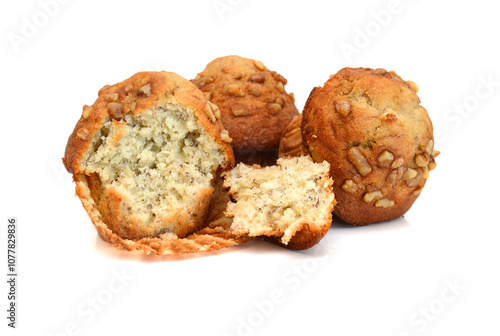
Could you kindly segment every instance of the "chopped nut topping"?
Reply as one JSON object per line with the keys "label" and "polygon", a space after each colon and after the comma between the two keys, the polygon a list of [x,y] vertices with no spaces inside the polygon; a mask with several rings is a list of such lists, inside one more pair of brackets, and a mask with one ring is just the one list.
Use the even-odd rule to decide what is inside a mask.
{"label": "chopped nut topping", "polygon": [[106,96],[106,99],[108,102],[117,101],[119,97],[118,93],[111,93]]}
{"label": "chopped nut topping", "polygon": [[292,136],[296,134],[301,133],[300,122],[298,125],[294,125],[297,127],[293,128],[286,133],[285,136]]}
{"label": "chopped nut topping", "polygon": [[382,198],[382,199],[376,201],[375,204],[376,207],[388,208],[394,206],[395,202],[386,198]]}
{"label": "chopped nut topping", "polygon": [[77,135],[80,139],[84,140],[87,140],[89,137],[89,131],[85,128],[81,128],[77,131]]}
{"label": "chopped nut topping", "polygon": [[209,76],[205,77],[202,77],[198,79],[198,87],[201,88],[208,84],[212,83],[214,80],[214,78]]}
{"label": "chopped nut topping", "polygon": [[204,92],[204,93],[206,100],[211,100],[212,98],[212,92],[210,91],[208,92]]}
{"label": "chopped nut topping", "polygon": [[433,149],[434,143],[434,141],[433,140],[429,140],[429,141],[425,149],[425,151],[429,154],[431,154]]}
{"label": "chopped nut topping", "polygon": [[283,99],[279,97],[278,96],[275,100],[275,103],[280,104],[282,108],[283,107],[285,106],[285,102],[284,99]]}
{"label": "chopped nut topping", "polygon": [[110,102],[107,106],[108,107],[108,111],[113,118],[115,119],[119,119],[123,118],[123,112],[122,105],[118,103],[114,102]]}
{"label": "chopped nut topping", "polygon": [[436,150],[433,150],[432,155],[431,153],[432,158],[436,158],[441,152]]}
{"label": "chopped nut topping", "polygon": [[404,173],[402,177],[404,180],[408,180],[413,179],[416,175],[417,177],[417,171],[415,169],[409,168],[408,169],[405,173]]}
{"label": "chopped nut topping", "polygon": [[259,70],[264,71],[265,69],[265,68],[264,64],[260,61],[255,60],[254,63],[255,67]]}
{"label": "chopped nut topping", "polygon": [[415,157],[415,163],[420,167],[426,167],[429,163],[429,157],[426,156],[428,155],[421,154],[417,154]]}
{"label": "chopped nut topping", "polygon": [[381,75],[386,73],[388,72],[384,69],[382,68],[378,68],[374,70],[374,73],[377,74]]}
{"label": "chopped nut topping", "polygon": [[398,179],[402,179],[401,178],[405,172],[406,170],[406,168],[404,167],[400,167],[396,169],[397,174],[396,178]]}
{"label": "chopped nut topping", "polygon": [[259,97],[261,95],[262,91],[260,87],[258,85],[254,84],[253,85],[249,85],[249,87],[248,88],[250,93],[254,96]]}
{"label": "chopped nut topping", "polygon": [[237,84],[229,84],[227,88],[227,93],[233,96],[240,96],[240,97],[244,96],[244,92],[241,89]]}
{"label": "chopped nut topping", "polygon": [[353,147],[348,151],[347,156],[348,160],[354,165],[359,173],[363,176],[365,176],[371,172],[372,170],[367,160],[357,147]]}
{"label": "chopped nut topping", "polygon": [[92,109],[89,105],[84,105],[83,108],[82,113],[82,117],[85,119],[87,119]]}
{"label": "chopped nut topping", "polygon": [[394,158],[393,154],[386,150],[385,149],[378,157],[378,161],[381,166],[386,167],[387,167],[393,162]]}
{"label": "chopped nut topping", "polygon": [[286,77],[285,79],[282,75],[281,75],[276,72],[277,71],[272,71],[271,73],[273,77],[276,81],[280,82],[284,85],[288,84],[287,83]]}
{"label": "chopped nut topping", "polygon": [[393,170],[387,175],[386,180],[386,181],[390,183],[394,183],[397,179],[397,170]]}
{"label": "chopped nut topping", "polygon": [[129,84],[126,88],[125,86],[125,91],[128,92],[133,90],[134,88],[135,87],[131,84]]}
{"label": "chopped nut topping", "polygon": [[431,171],[435,169],[437,165],[437,163],[433,160],[429,162],[428,167],[429,171]]}
{"label": "chopped nut topping", "polygon": [[281,93],[284,93],[285,92],[284,87],[282,82],[278,82],[276,86],[277,91]]}
{"label": "chopped nut topping", "polygon": [[387,108],[380,117],[383,121],[391,123],[397,120],[397,116],[395,112],[395,111],[390,108]]}
{"label": "chopped nut topping", "polygon": [[249,80],[252,82],[260,83],[264,83],[266,78],[264,73],[255,73],[251,75]]}
{"label": "chopped nut topping", "polygon": [[[415,176],[412,177],[406,180],[406,184],[410,187],[415,187],[418,185],[421,180],[423,173],[422,169],[415,169]],[[412,173],[411,175],[413,175]]]}
{"label": "chopped nut topping", "polygon": [[419,89],[418,85],[414,82],[409,80],[405,82],[408,84],[409,84],[410,87],[416,92],[420,91],[419,90]]}
{"label": "chopped nut topping", "polygon": [[209,117],[213,124],[214,123],[216,122],[216,118],[211,107],[210,103],[207,103],[207,107],[208,113],[207,113]]}
{"label": "chopped nut topping", "polygon": [[413,178],[406,181],[407,186],[410,187],[416,187],[418,184],[420,180],[420,176],[417,175],[417,176]]}
{"label": "chopped nut topping", "polygon": [[422,168],[422,176],[424,179],[428,179],[429,177],[429,170],[428,166],[426,166]]}
{"label": "chopped nut topping", "polygon": [[393,161],[391,165],[391,169],[399,168],[404,163],[404,159],[402,158],[397,158],[397,159]]}
{"label": "chopped nut topping", "polygon": [[302,144],[302,134],[300,128],[296,128],[294,129],[283,136],[283,147],[286,149],[290,149],[299,148]]}
{"label": "chopped nut topping", "polygon": [[289,93],[288,94],[289,98],[291,99],[292,103],[295,103],[295,99],[294,94],[295,93],[291,92]]}
{"label": "chopped nut topping", "polygon": [[270,103],[272,104],[268,104],[268,107],[272,114],[275,114],[279,112],[282,108],[282,106],[280,104],[276,103]]}
{"label": "chopped nut topping", "polygon": [[349,101],[345,100],[337,100],[335,103],[335,108],[338,113],[344,117],[345,117],[350,114],[351,108]]}
{"label": "chopped nut topping", "polygon": [[208,104],[211,110],[214,111],[219,109],[219,107],[215,104],[209,101],[208,100]]}
{"label": "chopped nut topping", "polygon": [[136,102],[135,101],[130,104],[130,109],[131,111],[135,110],[136,106]]}
{"label": "chopped nut topping", "polygon": [[247,106],[240,104],[234,104],[230,106],[231,112],[232,112],[234,116],[240,117],[241,116],[246,116],[254,114],[252,113],[254,112],[247,107]]}
{"label": "chopped nut topping", "polygon": [[342,189],[346,192],[350,193],[354,193],[356,191],[357,187],[353,180],[347,179],[342,186]]}
{"label": "chopped nut topping", "polygon": [[151,85],[149,84],[147,84],[143,86],[139,89],[139,93],[141,94],[145,94],[149,97],[151,94]]}
{"label": "chopped nut topping", "polygon": [[382,198],[383,196],[382,192],[379,190],[371,192],[369,192],[364,194],[363,199],[366,203],[369,203],[375,200],[378,200]]}
{"label": "chopped nut topping", "polygon": [[217,120],[220,120],[221,116],[221,112],[218,106],[210,102],[208,102],[211,109],[214,115]]}
{"label": "chopped nut topping", "polygon": [[233,140],[229,135],[227,130],[223,129],[225,130],[222,130],[220,134],[221,136],[221,138],[224,142],[231,143]]}
{"label": "chopped nut topping", "polygon": [[221,113],[220,109],[216,109],[218,110],[213,111],[215,116],[217,120],[220,120],[221,118]]}

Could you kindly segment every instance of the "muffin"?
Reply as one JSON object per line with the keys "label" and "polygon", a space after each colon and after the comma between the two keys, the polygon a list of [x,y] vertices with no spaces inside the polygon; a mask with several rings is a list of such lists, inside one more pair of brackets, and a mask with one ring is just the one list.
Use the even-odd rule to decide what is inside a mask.
{"label": "muffin", "polygon": [[234,164],[234,158],[227,132],[217,118],[217,110],[193,84],[176,74],[165,72],[141,72],[120,83],[102,88],[93,106],[84,106],[82,115],[68,141],[63,161],[67,170],[71,173],[76,184],[76,192],[101,237],[118,248],[137,249],[150,253],[166,254],[193,249],[193,243],[175,245],[176,241],[189,236],[205,227],[205,217],[213,191],[214,178],[219,171],[232,168]]}
{"label": "muffin", "polygon": [[298,131],[289,130],[282,139],[281,156],[293,155],[295,151],[301,152],[304,146],[316,162],[328,161],[330,165],[330,174],[334,180],[333,188],[337,202],[334,213],[345,222],[354,225],[365,225],[401,217],[412,205],[420,194],[429,176],[429,172],[436,167],[435,157],[440,153],[434,149],[433,126],[426,110],[420,103],[417,86],[414,82],[402,80],[396,73],[380,69],[358,68],[344,68],[330,78],[324,85],[313,89],[304,108],[300,130],[302,136],[292,137],[288,134]]}
{"label": "muffin", "polygon": [[332,192],[332,181],[329,175],[329,165],[326,161],[322,163],[314,163],[308,155],[296,158],[278,159],[277,165],[262,168],[256,165],[251,166],[240,163],[230,171],[223,173],[224,183],[233,201],[227,205],[226,215],[233,219],[230,229],[235,236],[246,235],[253,237],[262,237],[291,249],[300,250],[310,248],[319,242],[327,232],[331,224],[332,211],[336,201]]}
{"label": "muffin", "polygon": [[207,65],[204,71],[198,74],[192,82],[205,93],[207,99],[219,107],[221,112],[221,121],[233,140],[232,145],[238,161],[250,163],[257,162],[274,164],[281,134],[285,127],[298,112],[294,104],[293,93],[287,94],[285,87],[287,80],[279,74],[266,68],[262,62],[238,56],[226,56],[214,60]]}

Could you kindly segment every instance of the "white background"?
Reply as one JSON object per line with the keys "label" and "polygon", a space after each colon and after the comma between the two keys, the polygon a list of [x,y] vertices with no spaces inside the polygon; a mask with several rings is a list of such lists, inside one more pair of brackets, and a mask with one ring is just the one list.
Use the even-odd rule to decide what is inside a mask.
{"label": "white background", "polygon": [[[390,1],[266,1],[262,0],[146,1],[71,1],[48,7],[37,1],[2,1],[0,12],[1,36],[1,236],[0,316],[2,335],[75,335],[352,335],[391,336],[426,335],[500,335],[500,257],[498,150],[500,91],[499,14],[492,1]],[[150,257],[115,250],[100,240],[74,192],[74,186],[61,161],[67,139],[86,104],[92,104],[103,85],[116,83],[141,70],[169,70],[191,79],[211,60],[231,53],[260,60],[289,79],[287,90],[295,93],[300,111],[312,87],[324,84],[329,75],[346,66],[383,67],[419,84],[419,95],[434,123],[437,149],[443,151],[423,193],[404,218],[372,226],[355,228],[335,223],[323,241],[308,251],[294,252],[260,241],[214,253],[174,257]],[[18,329],[7,328],[6,225],[8,216],[18,216]]]}

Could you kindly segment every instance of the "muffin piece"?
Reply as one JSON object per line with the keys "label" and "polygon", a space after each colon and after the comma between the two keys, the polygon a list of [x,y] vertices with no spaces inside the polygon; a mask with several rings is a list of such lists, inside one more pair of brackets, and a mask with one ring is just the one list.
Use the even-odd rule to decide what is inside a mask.
{"label": "muffin piece", "polygon": [[205,93],[206,97],[220,108],[222,122],[233,140],[232,145],[235,152],[240,160],[247,163],[259,161],[257,153],[266,152],[265,157],[272,156],[274,164],[281,134],[285,127],[298,112],[294,104],[293,93],[287,94],[284,86],[288,81],[279,74],[266,68],[262,62],[238,56],[226,56],[214,60],[207,65],[204,71],[198,74],[192,82]]}
{"label": "muffin piece", "polygon": [[334,75],[322,86],[313,89],[305,105],[301,127],[304,143],[315,162],[329,161],[331,168],[330,173],[334,181],[333,189],[338,203],[335,209],[335,214],[346,222],[355,225],[364,225],[388,220],[402,216],[411,206],[421,192],[432,169],[436,167],[435,158],[439,152],[434,151],[433,126],[425,108],[420,105],[420,100],[417,94],[418,88],[414,82],[402,80],[396,73],[382,69],[354,68],[344,68]]}
{"label": "muffin piece", "polygon": [[141,72],[118,84],[102,88],[96,101],[92,106],[84,106],[82,115],[69,139],[63,161],[68,171],[73,174],[77,193],[102,238],[116,246],[163,254],[175,252],[175,246],[162,242],[184,238],[204,227],[205,216],[213,190],[212,184],[217,171],[231,168],[234,164],[234,158],[227,134],[204,95],[192,83],[173,73],[163,72]]}
{"label": "muffin piece", "polygon": [[332,191],[332,180],[329,176],[329,166],[327,162],[315,163],[307,156],[278,160],[277,165],[262,168],[256,165],[250,166],[243,164],[238,164],[233,170],[223,173],[224,186],[229,188],[229,193],[234,202],[229,203],[225,214],[234,219],[230,230],[236,235],[247,234],[251,237],[266,236],[272,241],[281,244],[290,249],[307,249],[319,242],[329,229],[332,217],[332,211],[335,204],[334,195]]}

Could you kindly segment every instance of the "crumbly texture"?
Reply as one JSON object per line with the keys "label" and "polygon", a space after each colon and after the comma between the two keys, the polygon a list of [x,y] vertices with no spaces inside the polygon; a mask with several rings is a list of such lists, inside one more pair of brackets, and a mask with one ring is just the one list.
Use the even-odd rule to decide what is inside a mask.
{"label": "crumbly texture", "polygon": [[396,73],[380,69],[356,68],[344,68],[334,75],[322,86],[313,89],[305,105],[301,127],[304,143],[315,162],[329,161],[331,168],[330,173],[334,180],[333,188],[338,202],[334,213],[346,222],[355,225],[364,225],[400,217],[410,208],[421,192],[429,175],[429,171],[436,167],[435,158],[439,152],[434,151],[433,126],[425,108],[420,105],[420,100],[417,95],[418,87],[414,82],[402,80]]}
{"label": "crumbly texture", "polygon": [[278,155],[280,158],[282,157],[293,156],[291,157],[306,155],[309,153],[303,142],[301,127],[302,119],[302,114],[301,114],[294,117],[284,130],[281,137],[279,146]]}
{"label": "crumbly texture", "polygon": [[173,73],[161,72],[141,72],[118,84],[102,88],[95,103],[91,106],[84,106],[82,116],[69,139],[63,161],[69,172],[73,174],[77,193],[102,238],[116,246],[128,249],[141,249],[148,253],[167,254],[173,250],[171,244],[162,244],[161,240],[174,241],[186,237],[204,228],[205,216],[213,190],[212,184],[217,171],[231,168],[234,163],[234,157],[223,127],[214,114],[215,108],[208,103],[204,96],[192,83]]}
{"label": "crumbly texture", "polygon": [[221,119],[224,126],[233,140],[232,145],[236,153],[277,152],[279,141],[283,129],[298,112],[294,104],[293,94],[287,94],[285,87],[287,80],[279,74],[266,68],[261,62],[238,56],[226,56],[214,60],[207,65],[204,71],[198,74],[192,82],[206,94],[207,99],[219,107],[222,115]]}
{"label": "crumbly texture", "polygon": [[278,159],[276,166],[263,167],[239,164],[232,170],[223,174],[224,184],[234,202],[228,203],[226,215],[234,218],[230,230],[236,235],[247,234],[251,237],[262,236],[272,237],[272,241],[277,242],[291,249],[307,249],[319,242],[329,229],[332,217],[332,211],[335,204],[334,195],[332,191],[332,180],[329,176],[329,166],[328,162],[314,163],[308,155],[296,158],[284,159]]}

